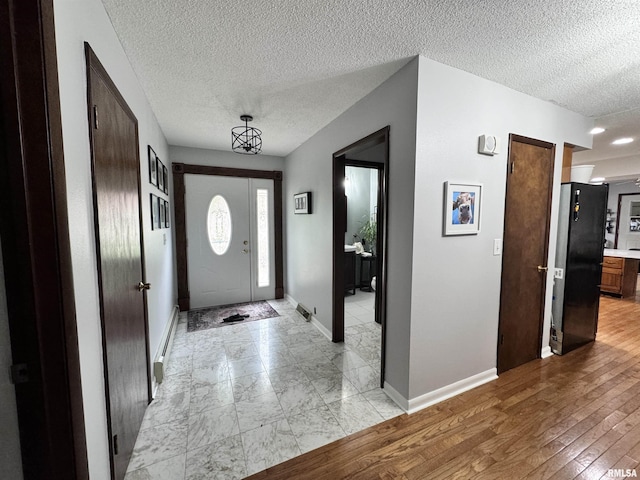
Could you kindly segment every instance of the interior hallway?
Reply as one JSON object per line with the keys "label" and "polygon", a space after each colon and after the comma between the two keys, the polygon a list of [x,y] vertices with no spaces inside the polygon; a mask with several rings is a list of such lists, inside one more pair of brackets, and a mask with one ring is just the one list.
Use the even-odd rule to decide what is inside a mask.
{"label": "interior hallway", "polygon": [[241,478],[401,414],[402,410],[389,400],[379,387],[380,369],[380,326],[373,321],[373,293],[357,291],[345,304],[347,321],[344,344],[334,344],[301,317],[287,301],[269,301],[281,317],[187,333],[186,313],[181,315],[164,382],[160,386],[157,396],[147,410],[125,480],[151,479],[160,480]]}
{"label": "interior hallway", "polygon": [[502,374],[497,380],[409,416],[403,415],[330,444],[253,476],[252,480],[265,479],[416,479],[460,478],[465,479],[584,479],[607,478],[608,469],[634,469],[640,475],[640,290],[632,300],[601,296],[599,328],[596,342],[564,355],[531,362]]}

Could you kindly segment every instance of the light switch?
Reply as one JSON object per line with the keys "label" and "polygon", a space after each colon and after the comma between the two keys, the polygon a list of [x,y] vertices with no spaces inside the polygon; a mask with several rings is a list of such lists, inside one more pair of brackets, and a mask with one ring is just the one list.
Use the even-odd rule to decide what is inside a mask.
{"label": "light switch", "polygon": [[498,256],[502,254],[502,251],[503,243],[502,239],[494,239],[493,250],[493,254],[494,256]]}

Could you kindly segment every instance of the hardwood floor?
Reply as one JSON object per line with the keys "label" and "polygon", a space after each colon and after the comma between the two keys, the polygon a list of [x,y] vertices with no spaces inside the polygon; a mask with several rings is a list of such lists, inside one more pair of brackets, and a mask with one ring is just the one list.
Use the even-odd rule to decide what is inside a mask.
{"label": "hardwood floor", "polygon": [[634,299],[601,298],[599,329],[596,342],[564,355],[533,361],[500,375],[499,379],[410,416],[404,415],[357,433],[254,475],[249,479],[427,479],[449,478],[470,479],[584,479],[607,478],[608,469],[635,469],[640,476],[640,294]]}

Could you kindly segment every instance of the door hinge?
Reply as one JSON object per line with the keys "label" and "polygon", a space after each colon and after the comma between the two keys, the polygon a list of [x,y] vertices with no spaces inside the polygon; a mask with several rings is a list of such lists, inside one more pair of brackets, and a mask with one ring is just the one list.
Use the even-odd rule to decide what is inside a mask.
{"label": "door hinge", "polygon": [[500,336],[500,345],[503,345],[504,343],[504,336],[502,333]]}
{"label": "door hinge", "polygon": [[99,128],[98,117],[98,109],[97,105],[94,105],[93,108],[93,115],[94,125],[94,129],[98,129]]}
{"label": "door hinge", "polygon": [[15,385],[16,384],[20,384],[29,382],[29,372],[28,367],[26,363],[12,365],[10,369],[11,383]]}
{"label": "door hinge", "polygon": [[118,440],[118,436],[117,434],[113,436],[113,447],[114,455],[116,455],[119,453]]}
{"label": "door hinge", "polygon": [[510,174],[513,174],[514,172],[514,168],[515,162],[511,162],[510,167]]}

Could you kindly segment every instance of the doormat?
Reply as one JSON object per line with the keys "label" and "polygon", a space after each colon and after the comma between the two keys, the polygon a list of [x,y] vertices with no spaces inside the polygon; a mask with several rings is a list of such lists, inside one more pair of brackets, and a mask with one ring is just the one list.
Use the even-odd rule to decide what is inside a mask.
{"label": "doormat", "polygon": [[[273,317],[279,317],[279,314],[265,301],[258,301],[256,302],[248,302],[195,309],[188,312],[188,321],[187,332],[191,332],[231,325],[235,325]],[[238,321],[230,322],[224,322],[223,320],[236,314],[248,316]]]}

